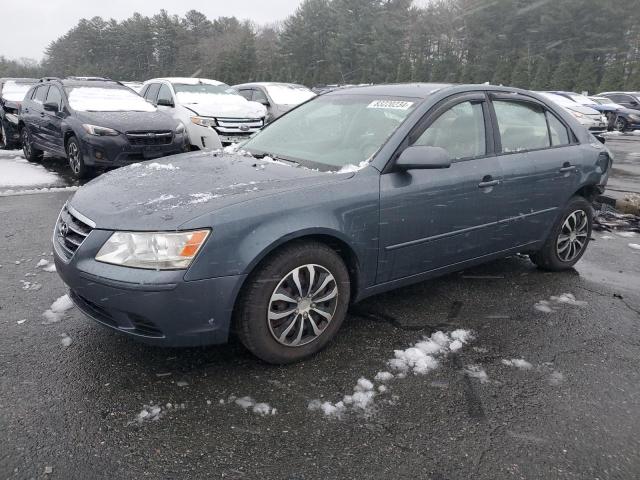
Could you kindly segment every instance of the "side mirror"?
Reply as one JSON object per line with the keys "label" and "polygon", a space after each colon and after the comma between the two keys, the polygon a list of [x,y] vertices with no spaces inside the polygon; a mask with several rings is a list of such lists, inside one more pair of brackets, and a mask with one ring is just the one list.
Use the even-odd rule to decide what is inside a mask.
{"label": "side mirror", "polygon": [[158,106],[175,107],[175,105],[173,101],[169,99],[165,99],[163,98],[157,100],[157,104]]}
{"label": "side mirror", "polygon": [[396,162],[396,167],[401,170],[424,169],[436,169],[449,168],[451,165],[451,159],[449,153],[444,149],[440,147],[424,146],[412,146],[407,148],[401,153]]}
{"label": "side mirror", "polygon": [[59,107],[57,103],[49,102],[50,103],[45,103],[44,102],[43,107],[45,111],[57,113],[59,109]]}

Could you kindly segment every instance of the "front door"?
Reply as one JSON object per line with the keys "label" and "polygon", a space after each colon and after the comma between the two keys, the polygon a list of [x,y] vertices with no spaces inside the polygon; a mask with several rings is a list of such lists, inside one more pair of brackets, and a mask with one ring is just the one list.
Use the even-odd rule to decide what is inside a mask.
{"label": "front door", "polygon": [[42,133],[48,147],[52,150],[64,155],[65,151],[62,128],[63,115],[62,108],[62,98],[60,90],[55,86],[51,85],[49,89],[45,103],[57,104],[57,111],[44,111],[44,120],[42,126]]}
{"label": "front door", "polygon": [[455,98],[429,112],[409,138],[408,144],[443,147],[452,157],[452,165],[448,169],[393,171],[381,175],[380,224],[380,249],[377,284],[438,270],[494,252],[502,174],[499,162],[494,154],[493,138],[484,93],[474,93]]}

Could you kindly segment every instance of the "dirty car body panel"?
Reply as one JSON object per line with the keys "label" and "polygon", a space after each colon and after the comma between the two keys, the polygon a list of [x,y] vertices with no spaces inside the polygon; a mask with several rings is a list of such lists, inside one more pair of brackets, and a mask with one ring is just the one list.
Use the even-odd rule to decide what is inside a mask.
{"label": "dirty car body panel", "polygon": [[[162,159],[157,164],[141,163],[107,173],[78,190],[60,215],[53,236],[57,269],[82,311],[104,325],[152,344],[182,346],[226,342],[239,293],[256,267],[280,247],[296,239],[312,239],[332,245],[346,261],[351,277],[353,302],[381,292],[514,253],[539,249],[568,199],[581,192],[587,198],[604,188],[612,161],[607,149],[569,114],[532,92],[503,87],[416,84],[361,87],[328,93],[306,104],[346,95],[363,95],[377,108],[386,97],[410,99],[413,109],[363,166],[356,169],[316,169],[241,153],[195,152]],[[211,233],[188,268],[162,271],[125,267],[95,261],[96,254],[115,231],[170,232],[210,229]],[[474,149],[458,151],[449,168],[401,171],[393,166],[402,151],[414,143],[434,141],[429,132],[450,130],[462,126],[447,117],[453,111],[473,112],[478,134],[467,139]],[[522,101],[542,120],[551,139],[548,146],[509,151],[503,145],[518,138],[518,125],[512,124]],[[79,221],[84,236],[72,253],[65,252],[65,239],[60,224]],[[497,113],[493,101],[502,95],[509,104]],[[286,119],[288,115],[266,127],[264,132]]]}

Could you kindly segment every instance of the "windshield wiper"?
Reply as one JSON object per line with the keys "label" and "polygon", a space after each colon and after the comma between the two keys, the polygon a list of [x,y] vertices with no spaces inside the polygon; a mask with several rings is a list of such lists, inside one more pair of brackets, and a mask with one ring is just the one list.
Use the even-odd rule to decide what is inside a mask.
{"label": "windshield wiper", "polygon": [[300,164],[299,162],[292,159],[280,156],[281,155],[274,154],[267,152],[262,152],[256,154],[252,153],[253,156],[258,159],[263,159],[266,157],[268,157],[274,160],[282,161],[290,163],[297,165],[301,165]]}

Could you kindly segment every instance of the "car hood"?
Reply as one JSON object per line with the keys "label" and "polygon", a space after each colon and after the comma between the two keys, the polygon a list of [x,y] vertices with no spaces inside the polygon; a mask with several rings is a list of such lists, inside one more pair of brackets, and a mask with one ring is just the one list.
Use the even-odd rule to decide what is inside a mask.
{"label": "car hood", "polygon": [[125,112],[75,112],[76,118],[82,122],[103,127],[111,128],[121,132],[133,131],[166,130],[173,130],[178,126],[177,121],[173,119],[168,115],[160,111],[150,112],[143,112],[127,111]]}
{"label": "car hood", "polygon": [[234,204],[255,200],[290,190],[302,189],[344,180],[351,177],[353,173],[340,174],[317,171],[280,162],[259,160],[249,156],[222,154],[211,152],[196,152],[167,157],[154,161],[138,163],[109,172],[81,187],[70,200],[70,205],[96,224],[96,228],[114,230],[175,230],[185,223],[203,215]]}
{"label": "car hood", "polygon": [[193,111],[198,115],[210,117],[249,118],[253,119],[258,118],[263,118],[266,114],[266,109],[262,104],[247,100],[239,95],[183,95],[180,99],[181,104]]}
{"label": "car hood", "polygon": [[576,104],[575,105],[567,106],[566,108],[585,115],[601,117],[601,113],[594,109],[590,107],[582,105]]}

